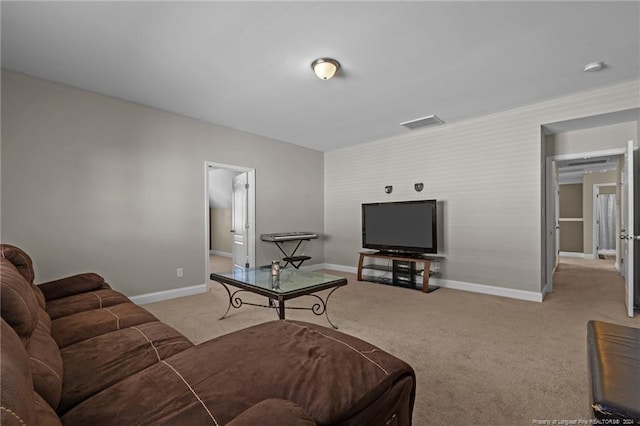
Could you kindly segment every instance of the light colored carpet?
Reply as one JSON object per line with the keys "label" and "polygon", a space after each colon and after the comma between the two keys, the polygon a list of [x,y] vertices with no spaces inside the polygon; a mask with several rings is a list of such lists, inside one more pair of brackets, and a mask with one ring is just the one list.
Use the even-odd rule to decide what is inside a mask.
{"label": "light colored carpet", "polygon": [[[624,283],[609,261],[563,258],[555,276],[554,291],[541,304],[442,288],[430,294],[384,285],[357,281],[353,274],[329,272],[349,278],[349,285],[337,290],[330,299],[329,312],[332,320],[342,331],[370,342],[408,362],[415,369],[417,377],[417,393],[414,411],[414,425],[532,425],[534,420],[574,420],[590,418],[589,396],[586,363],[586,322],[595,319],[640,327],[640,319],[626,317],[623,300]],[[209,293],[150,304],[145,306],[160,319],[175,327],[196,343],[252,325],[278,318],[273,310],[249,306],[231,311],[227,319],[218,320],[227,307],[227,293],[213,282]],[[328,326],[325,318],[308,311],[287,311],[287,317]],[[292,301],[292,305],[304,305],[305,297]],[[265,301],[261,297],[250,295],[244,300]]]}

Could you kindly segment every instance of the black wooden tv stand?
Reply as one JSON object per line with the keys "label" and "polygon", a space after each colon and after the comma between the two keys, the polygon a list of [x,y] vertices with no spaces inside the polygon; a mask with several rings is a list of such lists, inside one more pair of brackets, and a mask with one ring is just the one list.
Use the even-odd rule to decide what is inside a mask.
{"label": "black wooden tv stand", "polygon": [[[363,281],[384,282],[372,276],[363,276],[363,270],[369,269],[373,270],[392,271],[392,278],[391,284],[398,286],[414,287],[414,280],[418,273],[416,266],[417,263],[423,263],[422,286],[422,290],[425,294],[438,288],[433,286],[429,289],[429,276],[433,274],[430,270],[432,261],[439,261],[445,258],[436,256],[419,255],[370,251],[364,251],[359,253],[359,259],[357,273],[357,277],[358,281]],[[392,261],[392,266],[375,264],[364,264],[365,258],[380,258]]]}

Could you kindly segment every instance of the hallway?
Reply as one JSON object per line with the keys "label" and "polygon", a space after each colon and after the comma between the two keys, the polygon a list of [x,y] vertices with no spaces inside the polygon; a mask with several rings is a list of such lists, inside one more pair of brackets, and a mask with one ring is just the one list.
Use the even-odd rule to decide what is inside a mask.
{"label": "hallway", "polygon": [[233,264],[231,257],[225,257],[214,255],[210,255],[209,260],[209,272],[215,272],[228,271],[232,270]]}
{"label": "hallway", "polygon": [[611,317],[612,320],[618,319],[625,314],[626,310],[624,302],[624,279],[615,269],[613,260],[605,260],[601,259],[595,260],[562,256],[553,278],[553,292],[545,296],[545,304],[547,301],[564,305],[568,309],[593,309]]}

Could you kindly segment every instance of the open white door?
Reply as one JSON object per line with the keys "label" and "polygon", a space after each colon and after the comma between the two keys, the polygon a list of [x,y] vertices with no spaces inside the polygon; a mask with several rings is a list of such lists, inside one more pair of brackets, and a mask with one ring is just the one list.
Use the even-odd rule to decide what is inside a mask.
{"label": "open white door", "polygon": [[560,255],[560,224],[559,220],[560,216],[560,202],[559,198],[560,194],[559,175],[558,165],[556,161],[553,161],[553,182],[554,216],[554,229],[555,233],[554,250],[554,273],[559,263]]}
{"label": "open white door", "polygon": [[640,236],[635,236],[634,225],[634,178],[635,174],[634,169],[633,141],[629,141],[627,148],[622,176],[622,198],[621,202],[622,212],[622,223],[621,234],[623,258],[623,272],[625,279],[625,303],[629,317],[634,317],[634,246],[636,239],[640,239]]}
{"label": "open white door", "polygon": [[232,199],[232,226],[233,240],[232,257],[234,268],[245,268],[250,266],[249,260],[248,241],[247,235],[249,226],[248,215],[248,173],[242,173],[233,178]]}
{"label": "open white door", "polygon": [[559,184],[558,167],[557,162],[547,159],[547,217],[546,276],[546,286],[543,292],[550,293],[553,291],[553,275],[559,263],[559,251],[560,247],[559,240]]}

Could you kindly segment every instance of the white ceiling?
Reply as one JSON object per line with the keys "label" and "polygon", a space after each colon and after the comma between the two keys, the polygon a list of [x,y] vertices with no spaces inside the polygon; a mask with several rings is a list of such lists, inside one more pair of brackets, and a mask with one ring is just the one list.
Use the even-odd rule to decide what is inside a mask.
{"label": "white ceiling", "polygon": [[[323,151],[410,132],[398,123],[434,113],[447,123],[640,77],[640,2],[246,2],[1,2],[2,64],[4,68]],[[329,82],[316,79],[309,66],[314,59],[326,56],[335,58],[342,63],[341,73]],[[604,61],[608,66],[599,73],[584,73],[582,67],[591,61]]]}

